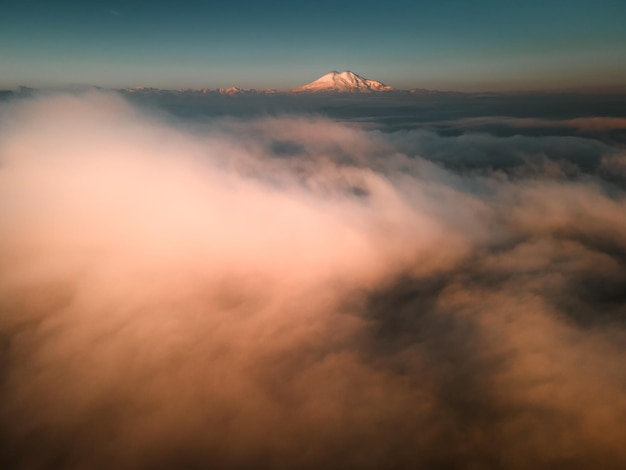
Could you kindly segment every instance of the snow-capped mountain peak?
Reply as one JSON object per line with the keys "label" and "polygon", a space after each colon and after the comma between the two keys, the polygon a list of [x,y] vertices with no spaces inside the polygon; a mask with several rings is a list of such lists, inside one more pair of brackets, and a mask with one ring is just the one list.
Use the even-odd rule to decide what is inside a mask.
{"label": "snow-capped mountain peak", "polygon": [[391,91],[393,88],[375,80],[366,79],[350,71],[336,72],[338,71],[331,71],[318,79],[308,84],[291,90],[293,92],[363,92],[367,93],[377,91]]}
{"label": "snow-capped mountain peak", "polygon": [[234,86],[230,86],[232,87],[224,88],[218,88],[218,93],[224,95],[235,95],[244,93],[244,90]]}

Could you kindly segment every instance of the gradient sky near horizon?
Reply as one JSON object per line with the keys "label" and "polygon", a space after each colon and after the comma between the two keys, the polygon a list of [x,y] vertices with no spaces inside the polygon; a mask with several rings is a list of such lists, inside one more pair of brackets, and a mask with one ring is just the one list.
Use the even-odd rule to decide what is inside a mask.
{"label": "gradient sky near horizon", "polygon": [[0,89],[20,86],[51,87],[85,84],[109,87],[144,86],[171,88],[235,86],[284,89],[307,83],[331,70],[349,70],[399,88],[423,88],[469,90],[504,90],[626,87],[626,1],[620,0],[528,0],[523,2],[498,0],[376,1],[239,1],[140,1],[4,0],[0,9]]}

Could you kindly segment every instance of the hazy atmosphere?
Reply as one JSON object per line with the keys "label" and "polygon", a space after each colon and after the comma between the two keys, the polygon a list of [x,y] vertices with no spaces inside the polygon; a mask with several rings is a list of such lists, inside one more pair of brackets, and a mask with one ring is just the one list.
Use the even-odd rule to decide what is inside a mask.
{"label": "hazy atmosphere", "polygon": [[0,465],[8,469],[86,468],[347,469],[623,469],[626,465],[626,107],[622,2],[528,2],[516,5],[499,2],[358,2],[302,4],[228,2],[56,2],[9,2],[0,18]]}

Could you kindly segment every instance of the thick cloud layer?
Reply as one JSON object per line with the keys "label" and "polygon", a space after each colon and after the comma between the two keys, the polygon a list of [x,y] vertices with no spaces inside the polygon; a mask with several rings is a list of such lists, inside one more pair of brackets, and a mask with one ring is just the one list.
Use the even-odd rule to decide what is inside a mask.
{"label": "thick cloud layer", "polygon": [[626,157],[619,147],[579,137],[496,137],[482,134],[446,138],[423,130],[385,134],[307,117],[262,118],[244,121],[223,118],[191,127],[144,114],[113,94],[56,95],[12,102],[0,110],[0,456],[5,467],[136,468],[623,468],[626,463],[626,294],[626,202],[621,181],[626,181]]}

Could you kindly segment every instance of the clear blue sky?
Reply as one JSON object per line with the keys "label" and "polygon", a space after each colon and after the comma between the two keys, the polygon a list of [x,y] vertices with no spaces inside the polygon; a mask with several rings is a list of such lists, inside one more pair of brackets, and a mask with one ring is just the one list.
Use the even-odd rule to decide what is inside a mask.
{"label": "clear blue sky", "polygon": [[228,86],[288,88],[306,83],[331,70],[349,70],[400,88],[416,87],[467,90],[592,87],[626,85],[626,0],[442,0],[432,1],[376,0],[245,1],[35,0],[1,0],[0,5],[0,87],[88,84],[116,87],[141,85],[167,88]]}

